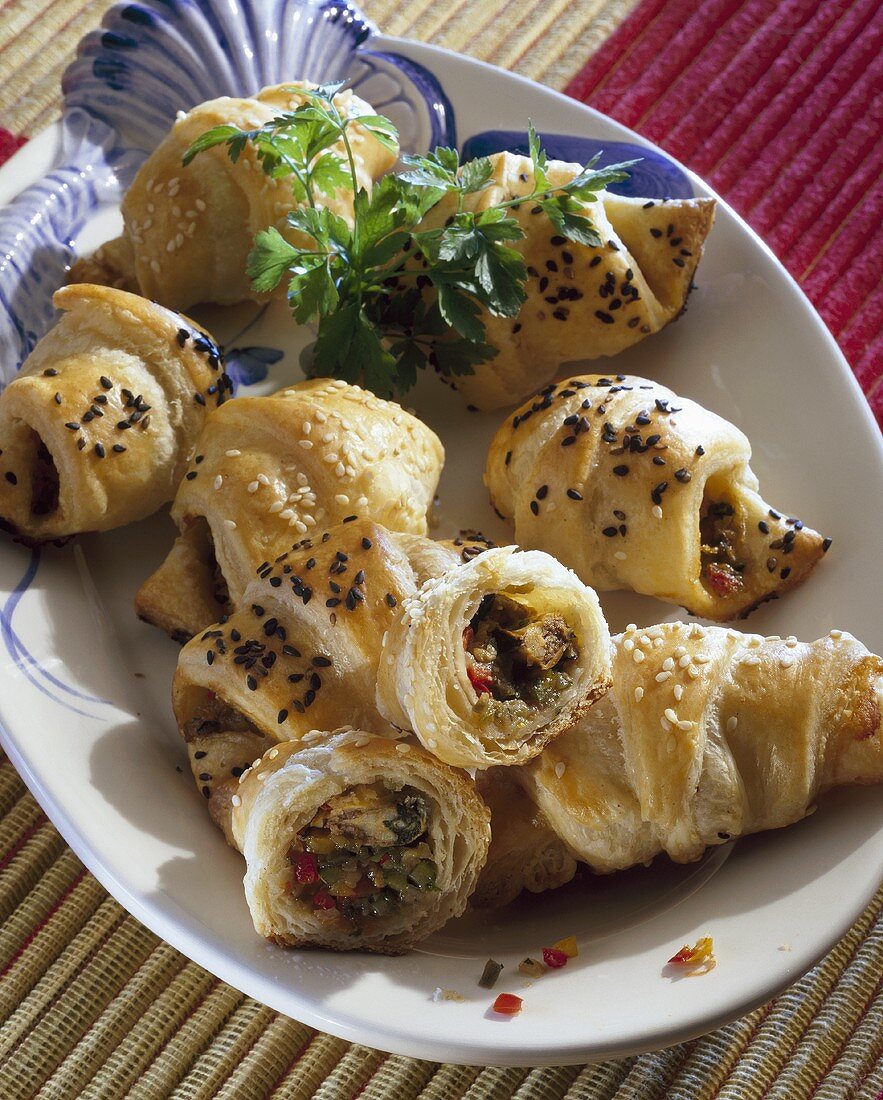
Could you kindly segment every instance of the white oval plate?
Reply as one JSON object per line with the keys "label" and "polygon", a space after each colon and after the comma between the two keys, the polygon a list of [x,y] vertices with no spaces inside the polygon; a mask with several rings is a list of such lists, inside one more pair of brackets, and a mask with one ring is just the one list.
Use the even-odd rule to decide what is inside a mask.
{"label": "white oval plate", "polygon": [[[802,824],[718,850],[699,865],[679,868],[664,862],[609,878],[588,879],[492,915],[455,921],[403,959],[284,950],[266,944],[254,933],[241,889],[242,863],[211,825],[188,773],[168,701],[176,647],[132,615],[131,600],[139,583],[163,557],[174,532],[163,514],[131,527],[43,553],[37,570],[28,552],[4,539],[0,547],[0,626],[4,643],[0,719],[3,745],[39,801],[73,849],[110,892],[149,928],[216,975],[273,1008],[335,1035],[401,1054],[442,1061],[512,1065],[575,1063],[634,1053],[688,1039],[739,1016],[797,979],[844,933],[872,895],[883,873],[882,788],[835,792]],[[876,427],[844,359],[814,311],[772,254],[731,210],[721,204],[686,318],[616,359],[615,370],[657,378],[736,422],[754,442],[754,466],[769,500],[835,538],[831,553],[806,585],[782,602],[766,605],[750,619],[750,630],[815,638],[835,626],[849,629],[879,653],[883,648],[880,606],[879,502],[883,497],[883,456]],[[454,108],[460,139],[488,128],[523,130],[528,115],[545,131],[645,144],[635,134],[564,96],[475,61],[416,43],[377,38],[371,44],[418,61],[440,79]],[[444,440],[447,450],[437,534],[474,526],[505,542],[508,533],[489,508],[480,480],[486,447],[501,415],[469,415],[454,396],[427,377],[413,395],[413,404]],[[247,343],[286,349],[270,389],[295,376],[300,339],[283,313],[270,311],[249,331]],[[519,959],[570,933],[579,939],[580,958],[531,985],[514,972]],[[683,944],[706,932],[714,936],[718,969],[694,981],[669,978],[664,961]],[[0,194],[7,198],[45,172],[57,132],[20,151],[0,173]],[[677,609],[642,597],[608,593],[602,600],[613,629],[678,617]],[[113,233],[119,214],[102,209],[76,242],[84,250]],[[507,1021],[488,1009],[499,990],[524,996],[524,1012]],[[507,965],[494,995],[475,984],[489,954]],[[245,307],[211,319],[222,340],[247,323],[252,313]],[[456,989],[466,1001],[433,1003],[434,988]],[[691,175],[696,194],[710,192]]]}

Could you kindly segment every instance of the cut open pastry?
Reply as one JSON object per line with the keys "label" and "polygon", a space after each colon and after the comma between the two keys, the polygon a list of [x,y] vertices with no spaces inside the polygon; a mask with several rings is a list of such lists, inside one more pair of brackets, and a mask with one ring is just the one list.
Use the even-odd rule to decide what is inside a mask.
{"label": "cut open pastry", "polygon": [[237,605],[259,566],[265,569],[298,538],[336,523],[371,517],[390,529],[424,535],[445,452],[435,433],[399,406],[338,380],[321,379],[303,382],[268,397],[235,398],[212,416],[198,441],[175,498],[171,513],[181,532],[164,563],[140,588],[135,601],[138,615],[184,641]]}
{"label": "cut open pastry", "polygon": [[171,498],[208,410],[225,400],[230,389],[218,348],[207,334],[187,318],[136,295],[119,290],[85,284],[61,288],[52,300],[63,315],[38,343],[0,397],[0,519],[15,535],[36,542],[64,538],[86,531],[106,530],[146,517]]}
{"label": "cut open pastry", "polygon": [[520,762],[533,757],[609,687],[609,636],[595,593],[548,555],[509,547],[491,549],[450,575],[428,581],[406,602],[388,634],[376,687],[379,711],[398,728],[413,730],[422,743],[443,760],[456,766],[481,768]]}
{"label": "cut open pastry", "polygon": [[[501,317],[482,311],[488,341],[500,353],[453,383],[467,401],[483,410],[518,403],[557,375],[565,363],[614,355],[674,321],[683,310],[714,216],[714,199],[651,200],[614,195],[604,191],[594,203],[582,204],[584,214],[592,220],[602,242],[595,248],[563,238],[540,207],[527,201],[508,210],[524,231],[524,239],[515,243],[527,266],[526,300],[517,317]],[[492,155],[492,186],[464,197],[468,209],[483,210],[532,192],[535,183],[529,158],[506,152]],[[578,164],[550,161],[547,169],[551,186],[561,186],[582,171]],[[426,228],[440,226],[451,213],[457,199],[446,197],[426,216]]]}
{"label": "cut open pastry", "polygon": [[517,542],[552,553],[597,589],[630,589],[680,604],[693,614],[720,621],[743,617],[765,600],[779,597],[804,581],[831,543],[798,519],[771,508],[758,492],[758,481],[750,467],[751,447],[743,433],[724,419],[656,383],[634,376],[580,375],[550,386],[506,420],[491,443],[485,477],[497,513],[514,519]]}
{"label": "cut open pastry", "polygon": [[403,951],[463,911],[486,855],[489,838],[489,813],[468,776],[440,762],[419,746],[350,729],[332,735],[317,733],[310,744],[288,743],[271,749],[242,777],[232,809],[232,833],[246,860],[245,890],[256,931],[283,946],[321,946],[337,950],[360,948],[390,954]]}

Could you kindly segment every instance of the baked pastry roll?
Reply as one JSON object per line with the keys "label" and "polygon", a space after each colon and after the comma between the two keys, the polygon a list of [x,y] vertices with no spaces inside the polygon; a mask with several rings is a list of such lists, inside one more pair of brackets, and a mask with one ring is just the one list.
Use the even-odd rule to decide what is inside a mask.
{"label": "baked pastry roll", "polygon": [[[221,97],[199,105],[177,119],[165,139],[140,168],[122,202],[124,234],[72,267],[71,282],[87,279],[136,290],[173,308],[184,309],[201,302],[229,304],[257,297],[246,273],[247,260],[256,232],[274,226],[293,243],[304,243],[287,223],[287,214],[299,204],[290,180],[267,177],[251,145],[246,146],[234,165],[224,145],[207,150],[185,167],[182,159],[192,143],[211,128],[224,124],[254,130],[306,101],[297,91],[305,82],[292,82],[267,88],[250,98]],[[367,130],[357,124],[348,130],[359,187],[370,191],[372,182],[395,164],[396,152],[386,148]],[[352,214],[352,190],[345,187],[317,198],[320,204],[349,220]],[[372,107],[346,89],[333,98],[337,109],[348,116],[374,114]],[[346,153],[340,143],[327,151],[343,159]]]}
{"label": "baked pastry roll", "polygon": [[491,841],[486,862],[469,903],[476,908],[497,908],[510,904],[523,890],[538,894],[564,885],[574,877],[578,864],[571,851],[550,826],[542,813],[514,777],[521,769],[492,768],[476,776],[477,787],[491,813]]}
{"label": "baked pastry roll", "polygon": [[[662,851],[679,863],[696,860],[710,847],[743,835],[786,826],[810,814],[819,796],[834,786],[883,782],[883,661],[841,630],[812,643],[742,634],[717,627],[668,623],[645,629],[632,628],[614,639],[613,686],[608,696],[526,767],[506,770],[499,781],[518,781],[574,858],[603,873],[645,863]],[[510,859],[509,895],[521,884],[517,861]],[[485,782],[496,782],[496,771]]]}
{"label": "baked pastry roll", "polygon": [[356,517],[371,517],[390,529],[424,535],[445,454],[437,435],[398,405],[338,380],[309,380],[267,397],[235,398],[209,419],[176,495],[171,514],[181,532],[165,563],[143,584],[136,597],[136,613],[182,641],[238,605],[259,564],[265,566],[304,535]]}
{"label": "baked pastry roll", "polygon": [[497,513],[514,520],[517,543],[547,551],[575,570],[585,582],[600,590],[629,589],[680,604],[696,615],[720,621],[744,617],[762,602],[782,595],[802,582],[831,543],[798,520],[771,508],[758,493],[758,482],[749,465],[752,450],[746,436],[726,420],[658,384],[639,377],[583,375],[549,387],[506,420],[492,441],[484,477]]}
{"label": "baked pastry roll", "polygon": [[[455,385],[469,403],[486,410],[519,402],[556,376],[564,363],[615,355],[675,320],[683,310],[714,216],[714,199],[645,200],[602,192],[594,203],[581,203],[584,214],[591,219],[602,241],[596,249],[561,237],[541,208],[529,202],[507,210],[523,229],[525,237],[512,246],[522,252],[527,269],[526,300],[517,317],[498,317],[482,311],[488,342],[500,350],[496,357],[476,367],[474,374],[457,378]],[[492,155],[492,186],[462,198],[466,208],[479,211],[530,193],[535,186],[529,158],[506,152]],[[550,160],[547,173],[552,186],[561,186],[581,172],[581,165]],[[457,197],[445,198],[426,216],[426,228],[439,227],[454,210]]]}
{"label": "baked pastry roll", "polygon": [[198,787],[207,801],[211,816],[229,836],[230,799],[240,773],[273,743],[299,739],[313,729],[334,729],[349,723],[373,732],[390,731],[375,705],[375,689],[383,642],[405,601],[429,577],[449,573],[485,550],[488,543],[474,539],[436,542],[414,535],[394,533],[370,521],[355,520],[298,543],[259,568],[234,613],[196,635],[181,651],[173,683],[173,705]]}
{"label": "baked pastry roll", "polygon": [[596,595],[553,558],[545,554],[508,547],[490,549],[461,568],[425,583],[415,595],[403,603],[402,612],[389,630],[377,680],[377,706],[393,726],[414,731],[422,743],[444,761],[455,766],[478,768],[525,762],[576,720],[609,686],[609,634]]}
{"label": "baked pastry roll", "polygon": [[438,761],[418,745],[354,730],[318,736],[312,744],[289,743],[270,749],[245,775],[233,801],[233,835],[246,860],[245,894],[257,932],[280,945],[317,946],[336,950],[363,949],[389,954],[399,954],[463,912],[485,857],[490,836],[488,812],[469,776]]}
{"label": "baked pastry roll", "polygon": [[172,497],[209,408],[221,404],[230,388],[219,350],[209,335],[187,318],[136,295],[100,286],[80,285],[59,289],[52,300],[63,315],[35,347],[0,397],[0,518],[17,536],[38,542],[117,527],[148,516]]}

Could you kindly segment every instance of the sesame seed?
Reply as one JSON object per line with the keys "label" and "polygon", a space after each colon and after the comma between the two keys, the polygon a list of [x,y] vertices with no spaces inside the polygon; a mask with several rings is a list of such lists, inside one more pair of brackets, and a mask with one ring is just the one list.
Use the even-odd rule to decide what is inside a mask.
{"label": "sesame seed", "polygon": [[656,682],[662,683],[666,681],[671,678],[672,672],[663,670],[656,674],[655,678]]}
{"label": "sesame seed", "polygon": [[633,653],[633,659],[635,663],[640,663],[644,661],[645,655],[641,649],[636,648]]}
{"label": "sesame seed", "polygon": [[644,694],[644,688],[640,686],[636,686],[634,690],[634,697],[636,702],[640,702],[643,698]]}
{"label": "sesame seed", "polygon": [[727,719],[726,728],[727,732],[731,732],[735,730],[737,726],[738,722],[738,718],[736,716],[732,716]]}
{"label": "sesame seed", "polygon": [[566,765],[564,761],[558,761],[555,765],[554,771],[557,778],[561,779],[565,773],[566,769]]}
{"label": "sesame seed", "polygon": [[677,715],[672,708],[667,708],[664,712],[666,719],[673,724],[677,724],[679,720]]}
{"label": "sesame seed", "polygon": [[675,684],[673,691],[674,697],[676,701],[680,701],[683,696],[683,686],[680,684]]}

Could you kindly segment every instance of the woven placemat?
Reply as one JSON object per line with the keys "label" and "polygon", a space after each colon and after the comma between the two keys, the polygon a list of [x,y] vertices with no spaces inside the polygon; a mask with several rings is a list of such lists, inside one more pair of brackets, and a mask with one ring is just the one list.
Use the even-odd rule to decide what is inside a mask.
{"label": "woven placemat", "polygon": [[[127,915],[84,868],[40,810],[7,759],[0,754],[0,1098],[132,1097],[137,1098],[316,1098],[320,1100],[637,1100],[804,1100],[881,1100],[883,1084],[883,890],[827,958],[778,999],[703,1039],[640,1057],[588,1066],[530,1070],[462,1067],[391,1056],[314,1031],[251,1000],[190,962]],[[579,69],[636,5],[634,0],[455,0],[364,0],[363,8],[386,32],[421,38],[507,67],[559,88],[572,81],[571,90],[597,101],[598,68]],[[36,133],[58,116],[60,78],[80,37],[99,22],[108,0],[15,0],[0,5],[0,124],[16,139]],[[630,59],[651,7],[661,10],[661,0],[644,0],[616,57]],[[610,102],[611,113],[625,114],[627,105]],[[807,6],[787,1],[782,10]]]}

